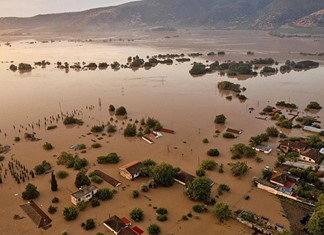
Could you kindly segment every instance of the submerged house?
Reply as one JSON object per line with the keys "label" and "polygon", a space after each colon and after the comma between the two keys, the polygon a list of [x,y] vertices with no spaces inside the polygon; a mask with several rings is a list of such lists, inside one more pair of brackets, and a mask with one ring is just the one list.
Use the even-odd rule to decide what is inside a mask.
{"label": "submerged house", "polygon": [[117,216],[115,215],[104,221],[104,226],[106,227],[115,234],[122,235],[140,235],[144,233],[144,231],[138,227],[136,226],[135,226],[131,228],[131,223],[126,217],[120,218]]}
{"label": "submerged house", "polygon": [[[175,181],[180,184],[184,186],[185,186],[189,183],[193,181],[196,177],[197,176],[194,176],[188,173],[183,171],[179,171],[179,173],[178,171],[174,177],[174,181]],[[212,185],[213,187],[214,183],[213,181],[209,179],[211,187]]]}
{"label": "submerged house", "polygon": [[298,183],[299,179],[295,177],[288,173],[273,172],[273,173],[270,179],[270,182],[281,187],[277,188],[284,193],[289,194],[287,195],[292,195],[296,184]]}
{"label": "submerged house", "polygon": [[125,165],[124,165],[119,168],[119,174],[129,180],[132,180],[140,176],[141,170],[144,166],[142,162],[138,161],[134,161],[129,163]]}
{"label": "submerged house", "polygon": [[291,141],[285,140],[287,141],[282,141],[278,147],[280,150],[286,153],[290,151],[291,151],[295,152],[300,153],[306,150],[307,146],[308,145],[304,142],[300,141]]}
{"label": "submerged house", "polygon": [[316,149],[309,148],[300,153],[299,160],[313,163],[317,163],[320,164],[323,159],[324,155],[320,153],[320,150]]}
{"label": "submerged house", "polygon": [[75,205],[77,205],[78,202],[86,202],[92,199],[95,194],[97,193],[98,189],[95,185],[89,185],[91,186],[83,185],[78,191],[71,194],[71,202]]}
{"label": "submerged house", "polygon": [[52,221],[47,215],[35,202],[31,200],[26,204],[20,206],[23,210],[32,220],[37,226],[39,228],[46,229],[50,227],[51,227],[51,223]]}

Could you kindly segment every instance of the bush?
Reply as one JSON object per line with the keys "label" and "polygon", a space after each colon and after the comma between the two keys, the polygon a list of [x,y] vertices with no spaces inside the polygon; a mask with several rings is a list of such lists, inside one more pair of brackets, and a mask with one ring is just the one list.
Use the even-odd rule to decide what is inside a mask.
{"label": "bush", "polygon": [[149,189],[148,185],[144,184],[141,186],[141,191],[144,192],[148,192],[149,190]]}
{"label": "bush", "polygon": [[124,136],[127,137],[135,137],[137,133],[136,125],[134,124],[128,124],[126,128],[124,130]]}
{"label": "bush", "polygon": [[192,207],[193,211],[197,212],[195,213],[199,213],[203,212],[203,206],[196,204],[198,205],[195,205]]}
{"label": "bush", "polygon": [[107,132],[109,133],[113,133],[117,131],[116,126],[112,125],[113,124],[108,124],[107,128]]}
{"label": "bush", "polygon": [[110,104],[109,106],[109,110],[110,112],[114,112],[115,110],[115,109],[114,105]]}
{"label": "bush", "polygon": [[37,187],[32,184],[29,183],[26,187],[24,192],[22,194],[22,198],[25,200],[29,200],[34,199],[38,197],[40,193],[37,191]]}
{"label": "bush", "polygon": [[137,190],[133,190],[132,193],[132,197],[134,198],[138,198],[139,196],[139,191]]}
{"label": "bush", "polygon": [[161,222],[167,221],[167,216],[165,215],[158,214],[157,216],[157,220]]}
{"label": "bush", "polygon": [[167,209],[165,208],[158,208],[156,211],[157,214],[164,215],[168,213]]}
{"label": "bush", "polygon": [[63,170],[59,171],[56,173],[57,178],[62,179],[66,178],[69,174],[65,171]]}
{"label": "bush", "polygon": [[59,202],[59,198],[55,197],[52,199],[52,203],[58,203]]}
{"label": "bush", "polygon": [[233,139],[237,137],[232,133],[227,132],[223,133],[223,135],[224,138]]}
{"label": "bush", "polygon": [[187,221],[188,219],[187,215],[183,215],[181,219],[184,221]]}
{"label": "bush", "polygon": [[96,175],[95,175],[91,177],[91,181],[97,184],[101,184],[103,181],[104,180],[100,177]]}
{"label": "bush", "polygon": [[138,222],[142,221],[144,217],[144,214],[142,209],[138,208],[134,208],[130,213],[130,218],[135,221]]}
{"label": "bush", "polygon": [[214,123],[219,124],[224,124],[226,120],[226,119],[225,115],[221,114],[222,115],[217,115],[215,118]]}
{"label": "bush", "polygon": [[91,128],[91,132],[98,133],[103,131],[104,128],[105,127],[96,125]]}
{"label": "bush", "polygon": [[148,228],[148,233],[151,235],[156,235],[160,234],[161,230],[159,226],[155,224],[151,224]]}
{"label": "bush", "polygon": [[43,149],[46,150],[52,150],[53,148],[52,144],[47,142],[43,145]]}
{"label": "bush", "polygon": [[93,143],[91,147],[94,148],[100,148],[103,146],[99,143],[94,143],[94,145]]}
{"label": "bush", "polygon": [[21,140],[20,137],[15,137],[14,140],[15,142],[19,142]]}
{"label": "bush", "polygon": [[96,226],[96,225],[93,219],[87,219],[84,227],[82,227],[86,230],[90,230],[95,228]]}
{"label": "bush", "polygon": [[322,108],[319,103],[315,101],[311,101],[307,106],[308,109],[314,109],[318,110]]}
{"label": "bush", "polygon": [[84,211],[86,208],[86,203],[83,201],[79,201],[81,202],[78,202],[76,206],[79,211]]}
{"label": "bush", "polygon": [[118,116],[123,116],[127,114],[126,108],[123,106],[121,106],[117,108],[115,114]]}
{"label": "bush", "polygon": [[53,214],[57,212],[57,207],[53,207],[51,204],[48,209],[48,212],[51,214]]}
{"label": "bush", "polygon": [[277,128],[273,127],[269,127],[266,129],[266,134],[267,132],[268,136],[273,137],[278,137],[279,135],[279,130],[278,132]]}
{"label": "bush", "polygon": [[102,188],[104,189],[99,189],[97,193],[99,199],[103,201],[109,200],[113,198],[114,194],[112,191],[107,188]]}
{"label": "bush", "polygon": [[219,152],[218,149],[209,149],[207,153],[208,156],[219,156]]}
{"label": "bush", "polygon": [[201,167],[202,169],[207,170],[214,170],[216,168],[217,164],[215,161],[211,160],[204,160],[203,162],[202,160]]}
{"label": "bush", "polygon": [[68,207],[65,207],[63,213],[65,220],[69,221],[74,220],[77,218],[78,214],[76,207],[72,206]]}
{"label": "bush", "polygon": [[105,164],[109,163],[112,164],[116,164],[120,161],[120,157],[116,154],[118,153],[113,152],[111,153],[110,153],[106,156],[101,156],[97,157],[97,160],[98,164]]}
{"label": "bush", "polygon": [[205,176],[206,175],[205,171],[201,166],[200,168],[196,170],[196,175],[199,177]]}
{"label": "bush", "polygon": [[92,199],[91,204],[91,205],[93,208],[96,207],[100,206],[100,201],[96,199]]}
{"label": "bush", "polygon": [[202,142],[206,144],[210,142],[209,141],[207,138],[204,138]]}
{"label": "bush", "polygon": [[68,116],[63,120],[63,124],[66,125],[76,124],[79,125],[83,125],[84,122],[82,120],[75,118],[72,116]]}

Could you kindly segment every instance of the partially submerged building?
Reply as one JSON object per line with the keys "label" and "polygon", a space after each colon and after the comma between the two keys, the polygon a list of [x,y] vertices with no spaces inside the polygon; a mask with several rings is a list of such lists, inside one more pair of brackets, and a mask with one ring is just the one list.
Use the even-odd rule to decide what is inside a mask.
{"label": "partially submerged building", "polygon": [[37,205],[34,201],[31,200],[26,204],[20,206],[22,209],[28,216],[36,225],[38,228],[47,229],[50,227],[51,227],[51,223],[52,221],[43,210],[39,207]]}
{"label": "partially submerged building", "polygon": [[71,202],[75,205],[80,202],[85,202],[90,201],[93,197],[98,191],[98,188],[94,185],[89,185],[91,186],[83,185],[78,191],[71,194]]}
{"label": "partially submerged building", "polygon": [[138,161],[134,161],[129,163],[125,165],[124,165],[119,168],[119,174],[129,180],[132,180],[140,176],[141,170],[144,166],[142,162]]}

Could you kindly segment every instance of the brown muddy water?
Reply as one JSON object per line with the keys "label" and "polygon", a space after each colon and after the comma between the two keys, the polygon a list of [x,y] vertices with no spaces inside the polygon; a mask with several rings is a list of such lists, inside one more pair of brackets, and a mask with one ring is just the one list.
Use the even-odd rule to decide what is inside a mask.
{"label": "brown muddy water", "polygon": [[[192,218],[187,221],[180,221],[182,215],[189,213],[196,202],[191,201],[184,195],[182,186],[175,184],[170,188],[151,189],[148,193],[142,193],[139,199],[131,199],[132,189],[138,189],[148,179],[140,179],[130,182],[118,175],[118,167],[130,161],[150,158],[158,162],[167,162],[193,174],[201,161],[208,158],[206,153],[209,148],[218,148],[221,154],[215,161],[219,164],[224,163],[225,174],[221,174],[216,171],[206,173],[216,184],[212,191],[212,196],[217,195],[217,184],[226,183],[232,190],[216,199],[230,204],[232,210],[239,209],[251,210],[289,228],[289,222],[282,214],[282,209],[278,198],[265,192],[251,187],[252,177],[260,177],[262,168],[274,165],[276,158],[275,153],[260,156],[265,160],[260,164],[250,159],[246,160],[251,169],[244,177],[239,179],[232,177],[227,163],[231,162],[230,155],[230,147],[237,143],[248,143],[249,138],[264,131],[269,126],[273,126],[275,122],[254,119],[266,105],[275,105],[276,101],[283,100],[298,104],[302,113],[309,101],[315,100],[324,105],[324,67],[302,72],[279,73],[268,77],[261,76],[245,79],[228,78],[215,73],[193,78],[188,72],[191,67],[190,63],[157,66],[148,70],[142,69],[135,71],[130,69],[83,71],[78,72],[71,70],[67,73],[54,67],[54,62],[109,62],[118,61],[125,64],[128,55],[144,57],[159,54],[188,52],[196,52],[198,47],[193,45],[194,50],[190,51],[190,45],[182,51],[174,48],[139,46],[109,45],[101,43],[62,42],[28,44],[24,41],[14,41],[11,48],[1,43],[0,51],[0,78],[0,130],[0,145],[9,144],[12,148],[3,162],[5,166],[12,155],[30,169],[43,160],[51,162],[55,170],[62,170],[63,166],[56,166],[54,155],[58,155],[63,151],[71,151],[68,146],[81,142],[88,146],[88,152],[79,156],[89,159],[90,170],[101,169],[122,182],[126,189],[119,188],[113,200],[102,203],[100,207],[92,208],[89,204],[84,212],[80,212],[76,221],[65,222],[62,213],[64,207],[72,205],[70,201],[70,193],[76,191],[74,184],[76,172],[68,169],[69,175],[66,179],[58,180],[59,192],[50,192],[49,175],[38,176],[30,181],[38,187],[41,196],[35,200],[45,212],[54,196],[59,197],[58,212],[50,216],[53,220],[53,227],[45,231],[38,230],[31,220],[26,216],[19,206],[24,203],[20,196],[27,183],[16,184],[10,174],[0,186],[0,234],[59,234],[63,231],[73,234],[93,234],[100,232],[111,234],[103,225],[103,221],[113,214],[129,217],[129,213],[135,206],[144,209],[145,218],[143,222],[133,223],[146,231],[149,224],[156,223],[161,226],[162,234],[252,234],[249,229],[233,220],[222,224],[209,213],[199,215],[199,219]],[[151,145],[137,138],[123,138],[121,129],[129,122],[155,116],[163,125],[176,131],[175,135],[166,134]],[[107,123],[111,117],[108,111],[109,104],[126,106],[128,113],[128,118],[123,125],[120,119],[117,124],[119,131],[110,137],[104,136],[86,135],[94,124]],[[70,113],[74,110],[79,110],[79,116],[85,123],[82,127],[65,128],[59,120],[56,130],[47,131],[44,126],[44,119],[62,113]],[[232,101],[224,99],[228,93],[217,90],[217,82],[226,80],[238,83],[247,88],[245,94],[249,99],[242,103],[234,97]],[[243,134],[233,141],[214,136],[216,129],[223,131],[224,126],[215,126],[213,122],[215,116],[222,113],[227,117],[226,127],[244,129]],[[41,60],[48,60],[52,64],[43,69],[39,67],[28,73],[13,72],[8,69],[10,65],[7,61],[32,63]],[[96,165],[96,157],[111,152],[117,152],[123,160],[117,165]],[[154,206],[167,208],[169,212],[168,221],[163,223],[156,221]],[[89,232],[84,231],[80,224],[89,218],[94,218],[97,223],[96,230]],[[36,131],[39,142],[28,142],[23,137],[23,133]],[[300,60],[298,55],[278,53],[277,58],[282,63],[287,59]],[[44,151],[42,146],[46,141],[54,144],[54,149],[48,152]],[[309,135],[300,130],[282,131],[289,135]],[[91,149],[92,139],[103,145],[101,149]],[[268,57],[266,52],[257,51],[254,57]],[[320,121],[324,122],[324,112],[320,111],[312,115],[319,116]],[[40,120],[42,124],[40,128],[28,126]],[[15,214],[26,217],[21,220],[12,220]],[[268,145],[277,147],[277,140],[271,140]],[[18,143],[13,142],[16,135],[23,139]],[[203,138],[208,138],[210,142],[206,144],[201,143]],[[112,187],[105,182],[98,187]],[[251,200],[244,200],[244,195],[251,195]],[[243,44],[240,48],[248,50],[248,45]],[[252,59],[240,54],[238,58]],[[196,58],[191,61],[202,61],[206,59]],[[215,57],[221,61],[229,57]],[[235,54],[231,54],[231,59],[235,58]],[[248,112],[253,106],[254,112]],[[94,109],[88,109],[92,104]],[[201,51],[205,48],[200,45]]]}

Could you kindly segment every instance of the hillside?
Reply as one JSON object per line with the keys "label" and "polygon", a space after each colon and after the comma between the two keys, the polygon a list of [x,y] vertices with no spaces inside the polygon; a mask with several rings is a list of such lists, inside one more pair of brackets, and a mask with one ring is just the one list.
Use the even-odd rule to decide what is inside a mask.
{"label": "hillside", "polygon": [[42,15],[26,18],[9,17],[5,18],[0,18],[0,30],[14,29],[15,33],[24,32],[22,33],[45,32],[85,32],[128,29],[149,28],[162,26],[165,27],[189,27],[234,28],[274,29],[286,24],[298,26],[304,21],[311,19],[312,24],[303,24],[303,28],[308,26],[323,24],[322,14],[318,17],[319,12],[324,9],[324,0],[219,0],[145,0],[123,4],[118,6],[93,9],[81,12]]}

